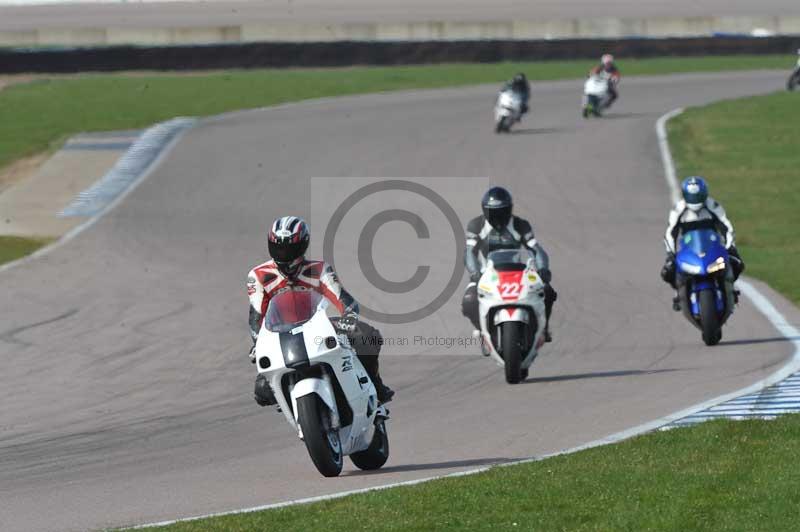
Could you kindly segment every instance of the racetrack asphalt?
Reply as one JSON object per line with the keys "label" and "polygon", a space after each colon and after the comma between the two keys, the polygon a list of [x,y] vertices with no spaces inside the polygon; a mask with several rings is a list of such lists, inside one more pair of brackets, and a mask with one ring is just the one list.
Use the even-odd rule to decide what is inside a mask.
{"label": "racetrack asphalt", "polygon": [[[0,530],[80,530],[139,523],[234,509],[423,477],[561,450],[634,426],[754,382],[779,368],[791,349],[745,299],[724,330],[726,345],[705,348],[697,331],[670,309],[670,292],[657,276],[663,259],[662,237],[669,205],[653,124],[667,109],[782,89],[784,72],[749,72],[624,79],[619,105],[602,120],[583,121],[579,116],[581,80],[535,84],[531,112],[511,135],[494,135],[490,117],[496,86],[347,97],[232,114],[204,120],[186,134],[154,172],[115,209],[66,245],[0,275],[0,494]],[[273,217],[291,212],[312,217],[313,176],[379,176],[487,176],[513,190],[518,214],[531,218],[540,241],[550,253],[559,297],[553,320],[555,342],[546,346],[525,384],[506,386],[501,368],[479,355],[439,349],[384,350],[381,373],[397,391],[389,427],[392,455],[384,470],[366,474],[348,464],[341,478],[324,480],[314,469],[304,447],[279,413],[257,407],[251,398],[254,369],[248,362],[247,304],[244,282],[247,270],[264,259],[266,227]],[[386,336],[469,336],[469,324],[460,316],[460,290],[432,318],[406,325],[378,325]],[[400,278],[418,266],[420,253],[391,253],[419,243],[401,223],[383,227],[374,249],[379,267],[391,256],[391,273]],[[354,294],[373,294],[360,276],[339,268],[342,279]],[[460,194],[478,209],[481,190],[464,188]],[[322,228],[312,226],[315,253],[319,253]],[[448,261],[434,250],[428,260],[435,266]]]}

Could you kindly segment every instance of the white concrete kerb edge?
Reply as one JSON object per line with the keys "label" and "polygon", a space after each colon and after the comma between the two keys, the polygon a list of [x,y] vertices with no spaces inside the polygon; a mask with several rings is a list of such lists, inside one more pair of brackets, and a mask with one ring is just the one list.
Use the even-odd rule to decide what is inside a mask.
{"label": "white concrete kerb edge", "polygon": [[656,123],[656,130],[660,152],[665,173],[665,178],[670,191],[671,202],[674,204],[680,199],[680,188],[678,184],[674,162],[669,145],[668,137],[666,129],[666,123],[671,119],[679,115],[684,112],[684,108],[677,108],[667,113],[659,118]]}
{"label": "white concrete kerb edge", "polygon": [[147,133],[174,123],[177,131],[160,149],[159,153],[141,173],[120,193],[114,199],[95,214],[90,217],[84,222],[69,231],[52,243],[39,249],[32,254],[0,266],[0,273],[37,259],[64,245],[93,225],[122,202],[129,194],[148,178],[182,137],[192,126],[187,121],[196,119],[176,118],[167,121],[155,124],[149,128],[128,148],[119,161],[125,160],[130,154],[134,154],[140,150],[142,143],[150,143],[154,140]]}
{"label": "white concrete kerb edge", "polygon": [[[176,523],[229,515],[249,513],[301,504],[305,504],[336,499],[352,495],[404,486],[410,486],[439,479],[466,476],[484,472],[494,467],[504,467],[537,461],[556,456],[568,454],[596,447],[619,442],[657,429],[678,420],[741,396],[756,392],[779,382],[800,370],[800,333],[770,301],[750,283],[740,279],[737,284],[744,294],[779,332],[793,344],[795,349],[793,355],[783,367],[761,380],[749,386],[733,392],[719,396],[644,424],[559,452],[507,463],[484,466],[466,471],[371,487],[314,497],[299,499],[235,510],[140,525],[132,528],[139,529],[171,525]],[[682,113],[684,109],[678,108],[660,117],[655,124],[666,180],[673,203],[679,199],[679,185],[666,131],[666,123],[672,118]]]}

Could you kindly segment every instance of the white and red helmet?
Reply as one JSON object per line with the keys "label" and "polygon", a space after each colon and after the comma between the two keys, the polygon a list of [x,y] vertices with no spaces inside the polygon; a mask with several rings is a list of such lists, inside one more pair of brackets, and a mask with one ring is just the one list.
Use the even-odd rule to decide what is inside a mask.
{"label": "white and red helmet", "polygon": [[307,224],[303,219],[293,216],[286,216],[276,219],[273,223],[268,235],[268,250],[271,257],[275,262],[280,272],[288,276],[294,276],[298,270],[298,266],[302,263],[310,241],[310,234]]}
{"label": "white and red helmet", "polygon": [[603,54],[601,58],[601,63],[605,66],[607,66],[611,65],[614,61],[614,56],[611,54]]}

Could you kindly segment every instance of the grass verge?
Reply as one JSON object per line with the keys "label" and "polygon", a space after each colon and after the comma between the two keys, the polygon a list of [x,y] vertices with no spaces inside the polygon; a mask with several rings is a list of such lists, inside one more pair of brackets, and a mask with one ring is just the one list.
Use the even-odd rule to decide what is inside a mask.
{"label": "grass verge", "polygon": [[737,245],[747,266],[747,273],[764,281],[800,305],[800,277],[795,269],[800,265],[800,239],[796,236],[800,223],[800,147],[800,94],[782,92],[769,95],[720,102],[703,107],[691,109],[669,122],[668,127],[672,149],[680,175],[702,175],[708,178],[711,194],[723,204],[737,231]]}
{"label": "grass verge", "polygon": [[176,524],[156,529],[172,532],[278,530],[285,532],[315,530],[436,531],[487,530],[589,531],[656,530],[663,531],[796,530],[800,493],[800,468],[793,466],[800,451],[800,416],[794,415],[771,421],[714,421],[691,427],[647,434],[612,446],[606,446],[518,466],[498,468],[473,476],[438,480],[420,485],[367,493],[326,502]]}
{"label": "grass verge", "polygon": [[52,239],[40,238],[32,238],[12,236],[0,236],[0,265],[18,259],[35,251],[41,247],[52,241]]}
{"label": "grass verge", "polygon": [[[246,70],[193,75],[165,74],[94,74],[71,78],[42,79],[9,87],[0,92],[0,168],[19,158],[51,149],[72,134],[84,131],[101,131],[140,128],[178,115],[191,116],[211,115],[233,110],[257,107],[312,98],[404,89],[458,86],[482,83],[499,83],[517,71],[525,71],[533,81],[581,77],[592,66],[589,60],[549,62],[481,64],[456,64],[398,67],[364,67],[337,69]],[[620,65],[625,75],[641,75],[686,72],[789,68],[795,60],[790,56],[725,56],[693,58],[659,58],[623,61]]]}

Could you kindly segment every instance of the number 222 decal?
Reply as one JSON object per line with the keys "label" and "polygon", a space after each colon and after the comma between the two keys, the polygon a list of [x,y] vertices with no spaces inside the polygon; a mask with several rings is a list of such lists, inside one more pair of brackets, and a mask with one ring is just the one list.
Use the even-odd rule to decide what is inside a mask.
{"label": "number 222 decal", "polygon": [[519,297],[521,291],[521,287],[519,283],[511,282],[504,282],[499,285],[499,289],[501,297],[505,299],[508,298],[515,298]]}

